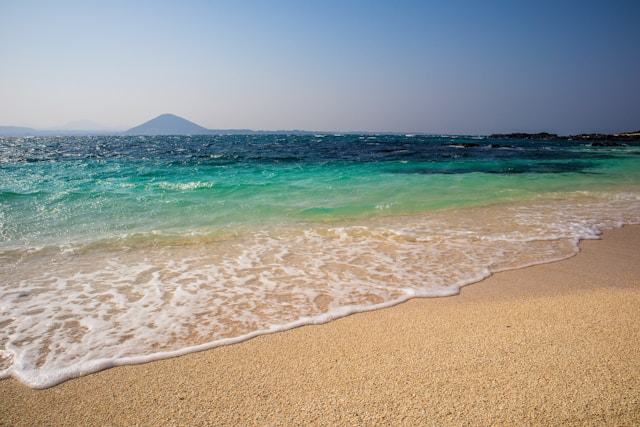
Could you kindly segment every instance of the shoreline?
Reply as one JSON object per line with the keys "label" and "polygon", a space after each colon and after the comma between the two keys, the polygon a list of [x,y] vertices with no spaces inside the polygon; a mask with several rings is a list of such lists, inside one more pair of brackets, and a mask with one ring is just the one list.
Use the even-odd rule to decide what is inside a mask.
{"label": "shoreline", "polygon": [[320,325],[313,325],[261,336],[241,343],[142,365],[117,367],[72,380],[46,390],[32,390],[12,379],[0,380],[0,425],[357,425],[430,425],[499,424],[630,425],[640,423],[640,230],[639,224],[604,232],[603,240],[582,240],[579,254],[566,260],[497,273],[480,282],[463,287],[459,295],[440,298],[417,298],[389,308],[352,315]]}

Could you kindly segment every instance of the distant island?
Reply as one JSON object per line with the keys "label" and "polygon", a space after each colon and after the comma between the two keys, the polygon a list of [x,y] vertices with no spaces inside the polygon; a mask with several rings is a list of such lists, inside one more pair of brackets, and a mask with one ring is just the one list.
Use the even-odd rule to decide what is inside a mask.
{"label": "distant island", "polygon": [[[65,129],[51,130],[38,130],[30,127],[0,126],[0,136],[70,136],[103,135],[150,136],[173,135],[216,135],[233,134],[237,135],[248,134],[308,134],[319,133],[315,131],[291,130],[257,131],[246,129],[208,129],[193,122],[173,114],[163,114],[148,121],[124,131],[94,130],[90,131]],[[588,142],[592,145],[612,145],[629,141],[640,141],[640,130],[635,132],[628,132],[612,134],[583,134],[564,136],[545,132],[533,133],[503,133],[488,135],[488,139],[515,139],[548,140],[575,140]],[[346,132],[350,133],[369,133],[367,132]]]}
{"label": "distant island", "polygon": [[68,136],[107,135],[146,136],[177,135],[215,135],[234,134],[238,135],[247,134],[309,134],[315,132],[298,130],[257,131],[248,129],[208,129],[195,123],[173,114],[162,114],[162,115],[124,131],[93,130],[89,131],[85,130],[56,129],[52,130],[40,130],[28,127],[6,126],[0,126],[0,136]]}
{"label": "distant island", "polygon": [[146,135],[150,136],[161,135],[202,135],[215,134],[219,132],[205,128],[195,123],[172,114],[163,114],[142,124],[127,130],[122,133],[124,135]]}
{"label": "distant island", "polygon": [[640,141],[640,130],[635,132],[630,132],[611,134],[583,134],[564,136],[545,132],[535,133],[522,133],[492,134],[487,137],[491,139],[521,139],[544,140],[572,140],[593,142],[595,146],[599,143],[605,144],[607,142]]}
{"label": "distant island", "polygon": [[39,131],[35,129],[27,127],[7,126],[0,126],[0,136],[30,136],[37,135]]}

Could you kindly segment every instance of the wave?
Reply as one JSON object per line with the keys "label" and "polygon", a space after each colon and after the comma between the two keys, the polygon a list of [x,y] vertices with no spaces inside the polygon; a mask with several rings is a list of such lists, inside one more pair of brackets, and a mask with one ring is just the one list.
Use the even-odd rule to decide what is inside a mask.
{"label": "wave", "polygon": [[166,182],[160,182],[154,185],[162,189],[173,190],[185,191],[192,190],[206,189],[213,188],[215,184],[210,182],[195,181],[195,182],[178,183]]}
{"label": "wave", "polygon": [[6,309],[0,316],[5,344],[0,350],[0,377],[13,376],[33,388],[48,387],[75,376],[118,365],[150,361],[235,342],[305,324],[320,323],[352,313],[386,307],[416,297],[455,295],[461,287],[481,280],[493,272],[563,259],[576,254],[579,239],[596,239],[603,230],[629,223],[640,223],[640,198],[637,193],[580,192],[562,193],[518,203],[471,207],[405,216],[377,217],[357,221],[292,223],[230,229],[221,234],[151,233],[135,234],[70,251],[44,251],[18,257],[0,266],[0,297]]}

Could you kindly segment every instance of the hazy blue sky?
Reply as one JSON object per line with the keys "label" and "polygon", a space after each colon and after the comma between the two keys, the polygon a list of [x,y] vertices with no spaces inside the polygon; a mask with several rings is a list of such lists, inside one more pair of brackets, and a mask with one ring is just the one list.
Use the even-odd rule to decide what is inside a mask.
{"label": "hazy blue sky", "polygon": [[50,128],[85,119],[112,128],[126,129],[163,113],[171,112],[210,128],[291,129],[347,131],[386,131],[477,134],[505,131],[551,131],[559,134],[640,130],[640,0],[434,1],[267,0],[192,1],[62,1],[0,0],[0,124]]}

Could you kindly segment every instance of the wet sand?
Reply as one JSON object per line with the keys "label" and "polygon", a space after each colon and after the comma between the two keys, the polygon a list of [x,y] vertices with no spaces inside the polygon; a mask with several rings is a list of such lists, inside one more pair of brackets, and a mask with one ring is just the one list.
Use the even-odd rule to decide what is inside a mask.
{"label": "wet sand", "polygon": [[354,315],[323,325],[303,327],[204,352],[138,366],[119,367],[76,379],[46,390],[32,390],[12,379],[0,381],[0,426],[41,425],[257,425],[640,425],[640,226],[629,226],[605,233],[603,240],[581,242],[582,252],[569,260],[496,274],[483,282],[464,288],[459,296],[433,299],[416,299],[389,309]]}

